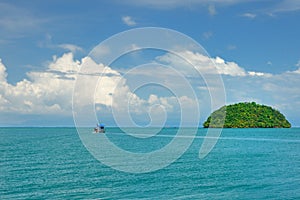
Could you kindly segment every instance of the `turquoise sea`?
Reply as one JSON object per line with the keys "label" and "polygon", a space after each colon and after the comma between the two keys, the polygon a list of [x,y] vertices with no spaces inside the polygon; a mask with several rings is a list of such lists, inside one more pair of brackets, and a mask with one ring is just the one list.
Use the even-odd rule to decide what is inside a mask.
{"label": "turquoise sea", "polygon": [[[166,167],[157,171],[139,174],[120,172],[106,166],[98,161],[86,150],[79,137],[75,128],[0,128],[0,153],[1,157],[0,170],[0,199],[300,199],[300,129],[296,128],[288,129],[223,129],[221,136],[214,148],[204,159],[199,159],[198,153],[207,129],[199,129],[197,135],[192,144],[188,149],[178,160]],[[117,128],[108,128],[107,133],[111,141],[128,151],[139,152],[153,151],[169,143],[176,132],[175,128],[167,128],[163,130],[164,137],[155,136],[149,139],[133,139],[123,133]]]}

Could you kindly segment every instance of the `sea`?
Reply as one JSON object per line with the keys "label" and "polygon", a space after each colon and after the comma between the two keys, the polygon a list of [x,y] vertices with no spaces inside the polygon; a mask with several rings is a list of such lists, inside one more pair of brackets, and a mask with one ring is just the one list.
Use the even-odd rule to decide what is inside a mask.
{"label": "sea", "polygon": [[[199,150],[207,133],[207,129],[199,128],[190,145],[177,159],[165,166],[149,172],[128,172],[118,170],[118,166],[110,166],[100,161],[93,156],[79,137],[76,128],[26,128],[0,128],[0,199],[152,199],[266,199],[300,199],[300,128],[282,129],[223,129],[215,145],[207,156],[199,159]],[[160,134],[154,135],[148,138],[141,137],[137,139],[118,128],[107,128],[106,133],[108,139],[117,146],[127,152],[131,151],[140,155],[144,153],[155,152],[172,142],[176,138],[177,128],[170,127],[162,129]],[[92,129],[86,128],[86,134],[93,134]],[[126,168],[126,162],[118,163]],[[158,159],[164,160],[163,153]],[[92,137],[102,137],[96,134]],[[182,137],[177,139],[186,140]],[[143,129],[139,131],[143,134]]]}

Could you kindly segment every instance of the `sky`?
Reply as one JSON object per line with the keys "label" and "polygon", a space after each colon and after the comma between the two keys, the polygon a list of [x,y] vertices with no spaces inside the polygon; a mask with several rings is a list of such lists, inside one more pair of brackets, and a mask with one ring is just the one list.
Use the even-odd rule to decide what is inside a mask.
{"label": "sky", "polygon": [[[79,90],[81,96],[75,100],[83,109],[88,101],[83,95],[87,86],[76,88],[77,73],[89,65],[94,71],[99,85],[95,86],[97,92],[93,96],[95,112],[98,118],[109,126],[122,125],[130,125],[131,122],[122,110],[126,106],[130,111],[130,117],[138,126],[155,125],[177,126],[181,120],[180,108],[191,114],[199,106],[200,113],[199,124],[201,125],[209,115],[213,106],[210,100],[216,82],[221,78],[222,82],[217,89],[224,89],[225,99],[223,103],[228,104],[253,101],[274,107],[284,114],[294,127],[300,126],[300,0],[294,0],[163,0],[115,0],[107,1],[51,0],[39,1],[1,0],[0,6],[0,126],[74,126],[73,113],[78,114],[74,110],[74,88]],[[169,52],[154,50],[140,50],[135,42],[131,44],[131,52],[117,60],[109,66],[104,62],[92,60],[90,53],[98,44],[121,32],[146,27],[158,27],[174,30],[187,36],[201,45],[205,51],[200,53],[181,46],[175,50],[177,56]],[[173,90],[188,91],[179,81],[184,81],[179,74],[161,65],[171,65],[191,83],[195,96],[179,92],[175,96]],[[216,70],[214,77],[209,80],[189,71],[188,63],[182,63],[181,56],[205,74]],[[165,85],[154,84],[134,89],[134,85],[142,80],[146,80],[159,82],[163,80]],[[85,116],[94,114],[82,112],[81,119],[85,118],[85,125],[95,125],[93,120]],[[140,68],[133,68],[138,64],[145,64],[146,62],[151,64]],[[101,53],[111,53],[110,49],[101,48]],[[124,70],[132,73],[124,78]],[[128,97],[130,102],[125,102],[123,97]],[[187,120],[192,120],[193,113]],[[101,74],[101,70],[107,71]]]}

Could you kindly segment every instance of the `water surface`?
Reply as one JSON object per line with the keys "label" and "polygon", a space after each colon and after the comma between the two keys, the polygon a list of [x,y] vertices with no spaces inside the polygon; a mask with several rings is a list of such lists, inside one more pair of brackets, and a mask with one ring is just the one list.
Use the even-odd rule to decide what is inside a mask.
{"label": "water surface", "polygon": [[[102,164],[98,161],[86,150],[74,128],[0,128],[0,152],[1,156],[0,173],[0,199],[130,199],[300,199],[300,129],[224,129],[220,139],[210,154],[204,159],[198,159],[199,149],[205,135],[205,129],[199,129],[197,135],[189,149],[178,160],[167,167],[157,171],[144,174],[133,174],[117,171]],[[160,148],[169,143],[176,133],[176,129],[172,128],[165,129],[161,134],[155,137],[146,139],[137,139],[125,135],[117,128],[111,128],[107,130],[110,140],[120,147],[133,152],[149,152]]]}

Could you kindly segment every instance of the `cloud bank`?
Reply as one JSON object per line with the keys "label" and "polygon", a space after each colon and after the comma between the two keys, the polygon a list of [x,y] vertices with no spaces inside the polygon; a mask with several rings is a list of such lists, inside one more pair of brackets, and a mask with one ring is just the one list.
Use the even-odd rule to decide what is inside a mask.
{"label": "cloud bank", "polygon": [[[27,117],[34,115],[46,120],[48,116],[58,116],[68,118],[72,118],[72,96],[74,85],[78,72],[83,65],[94,65],[104,73],[96,74],[92,72],[86,76],[101,76],[95,97],[95,103],[97,111],[109,114],[112,108],[117,109],[122,109],[129,106],[134,118],[147,121],[150,113],[158,118],[166,114],[177,116],[179,107],[178,98],[186,108],[192,111],[196,104],[195,100],[188,96],[181,95],[177,98],[171,95],[160,95],[148,89],[146,95],[137,94],[131,90],[129,79],[124,78],[119,72],[107,66],[95,63],[91,58],[85,57],[80,60],[75,60],[72,52],[64,54],[59,58],[54,57],[45,70],[41,71],[32,71],[27,73],[27,77],[13,85],[7,81],[7,77],[6,66],[0,60],[0,99],[1,125],[18,123],[22,124],[26,124]],[[222,75],[227,96],[228,103],[232,103],[242,101],[256,101],[260,103],[271,105],[283,112],[294,125],[300,125],[300,122],[296,113],[300,113],[300,67],[296,70],[278,74],[265,73],[248,71],[235,62],[227,61],[220,57],[210,58],[194,52],[188,51],[183,51],[179,53],[203,73],[211,73],[211,69],[215,67],[220,75]],[[163,64],[180,68],[179,66],[183,64],[180,60],[169,53],[156,57],[154,62]],[[151,70],[161,70],[161,76],[156,79],[164,79],[168,82],[176,84],[176,80],[162,69],[156,68],[144,69],[135,72],[137,73],[144,74],[144,77],[152,77]],[[205,89],[208,91],[214,88],[208,88],[197,80],[192,83],[200,90],[195,91],[198,95],[200,103],[205,101],[200,96]],[[186,77],[193,79],[193,74],[187,71],[181,72]],[[85,104],[84,86],[82,86],[82,99],[78,100]],[[210,113],[201,113],[203,121]],[[129,104],[124,99],[125,95],[129,100]],[[216,64],[212,67],[211,61]],[[13,116],[10,119],[6,116]]]}

